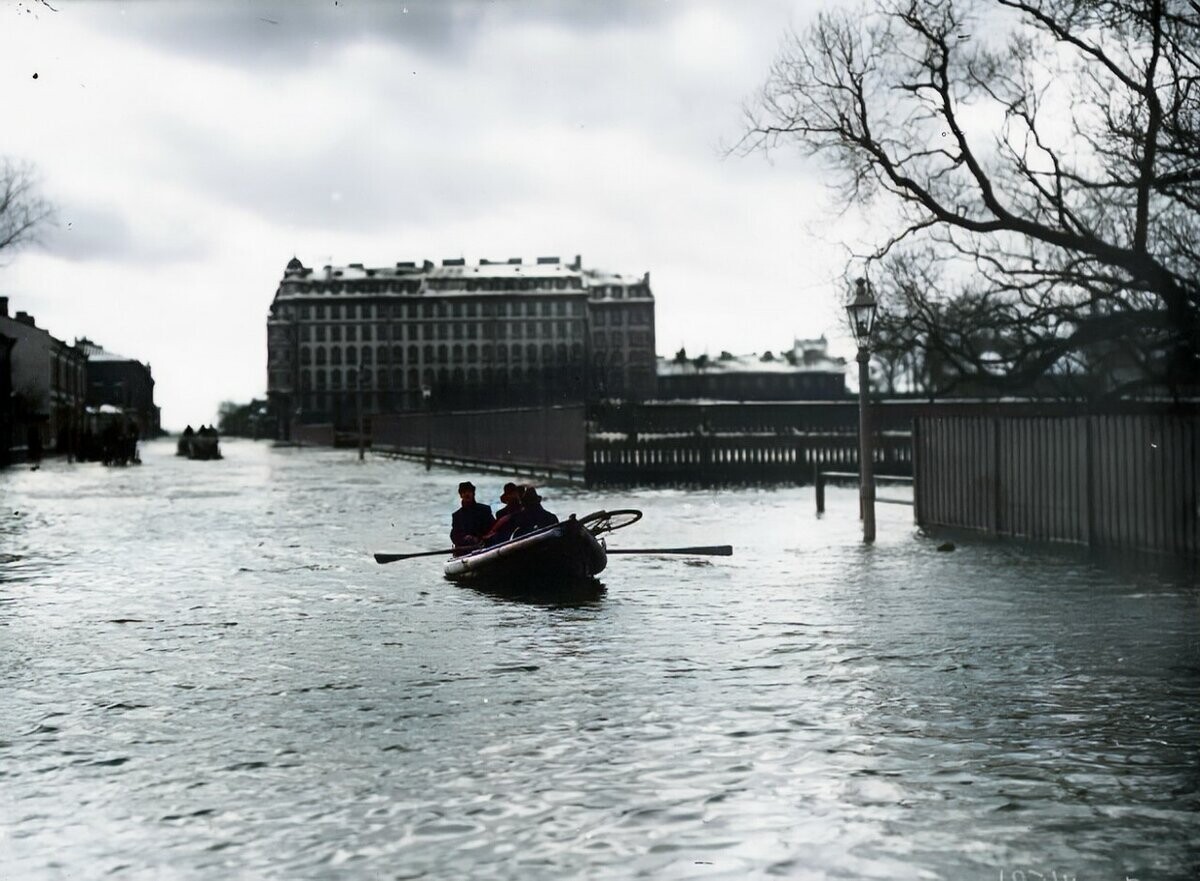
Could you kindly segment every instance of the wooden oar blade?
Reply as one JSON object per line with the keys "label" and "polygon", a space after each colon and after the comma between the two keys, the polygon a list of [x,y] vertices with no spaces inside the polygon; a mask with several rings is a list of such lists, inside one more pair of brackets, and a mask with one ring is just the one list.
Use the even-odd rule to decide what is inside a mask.
{"label": "wooden oar blade", "polygon": [[453,553],[454,548],[404,554],[396,554],[374,553],[375,561],[379,564],[384,564],[414,558],[448,554]]}
{"label": "wooden oar blade", "polygon": [[721,545],[719,546],[706,546],[675,548],[618,549],[607,548],[607,554],[669,554],[702,555],[731,556],[733,552],[732,545]]}

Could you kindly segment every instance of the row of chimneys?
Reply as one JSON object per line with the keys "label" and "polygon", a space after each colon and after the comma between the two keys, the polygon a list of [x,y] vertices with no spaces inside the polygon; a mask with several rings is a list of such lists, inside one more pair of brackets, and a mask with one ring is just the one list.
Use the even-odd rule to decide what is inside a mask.
{"label": "row of chimneys", "polygon": [[[504,261],[485,259],[480,260],[480,266],[497,265],[523,265],[523,259],[519,257],[512,257]],[[444,258],[441,263],[442,267],[461,266],[466,266],[466,258]],[[562,262],[558,256],[537,257],[537,265],[556,265]],[[414,261],[402,261],[395,264],[396,269],[416,269],[418,264]],[[582,255],[576,255],[574,261],[569,265],[571,269],[578,271],[582,268]],[[323,268],[326,278],[331,278],[334,273],[332,265],[325,265]],[[425,272],[433,269],[435,265],[432,261],[425,260],[422,267]],[[366,271],[363,263],[349,263],[348,268]]]}
{"label": "row of chimneys", "polygon": [[[36,327],[34,318],[25,311],[19,311],[13,316],[13,320],[31,327]],[[8,318],[8,296],[0,296],[0,318]]]}

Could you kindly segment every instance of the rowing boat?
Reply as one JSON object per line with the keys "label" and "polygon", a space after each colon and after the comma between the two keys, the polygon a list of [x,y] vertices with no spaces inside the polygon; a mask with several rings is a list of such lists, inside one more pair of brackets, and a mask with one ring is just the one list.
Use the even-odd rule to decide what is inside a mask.
{"label": "rowing boat", "polygon": [[445,577],[454,581],[483,580],[509,582],[591,578],[604,570],[607,564],[606,547],[595,533],[572,515],[569,519],[525,535],[448,560],[444,566]]}

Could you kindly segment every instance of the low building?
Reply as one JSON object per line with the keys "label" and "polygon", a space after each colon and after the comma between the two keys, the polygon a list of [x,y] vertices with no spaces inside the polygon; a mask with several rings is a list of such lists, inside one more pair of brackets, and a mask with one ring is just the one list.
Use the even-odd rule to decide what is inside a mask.
{"label": "low building", "polygon": [[17,458],[27,457],[36,458],[44,451],[67,452],[73,450],[82,424],[86,390],[86,359],[82,351],[52,336],[47,330],[37,327],[33,317],[21,310],[9,317],[7,297],[0,297],[0,335],[8,339],[9,357],[10,412],[9,447],[18,453]]}
{"label": "low building", "polygon": [[826,339],[822,337],[814,340],[795,340],[792,348],[779,353],[769,352],[737,356],[724,351],[715,359],[704,355],[689,359],[682,350],[672,359],[659,358],[657,365],[658,399],[663,400],[694,400],[698,399],[744,401],[826,400],[846,398],[846,361],[828,356]]}
{"label": "low building", "polygon": [[528,264],[521,258],[471,263],[460,257],[371,268],[358,263],[314,271],[294,258],[288,263],[268,315],[268,397],[284,438],[293,422],[330,422],[343,429],[353,429],[358,404],[365,415],[418,409],[575,402],[595,398],[648,398],[654,394],[654,302],[648,276],[623,276],[585,268],[579,256],[570,264],[549,256]]}
{"label": "low building", "polygon": [[152,438],[162,434],[160,408],[154,404],[154,382],[150,365],[131,358],[110,352],[86,337],[76,338],[75,347],[87,356],[87,406],[95,408],[105,405],[118,407],[137,424],[139,437]]}

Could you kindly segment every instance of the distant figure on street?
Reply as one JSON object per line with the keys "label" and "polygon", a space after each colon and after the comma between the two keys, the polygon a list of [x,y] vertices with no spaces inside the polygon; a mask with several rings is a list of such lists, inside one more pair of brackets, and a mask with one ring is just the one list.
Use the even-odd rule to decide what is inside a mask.
{"label": "distant figure on street", "polygon": [[521,510],[514,515],[509,522],[513,525],[512,536],[517,537],[560,522],[557,516],[545,510],[541,505],[542,499],[533,486],[526,486],[521,494]]}
{"label": "distant figure on street", "polygon": [[506,540],[511,536],[513,518],[521,509],[520,500],[523,487],[511,482],[505,484],[499,501],[504,505],[495,514],[495,521],[491,528],[482,536],[483,542],[486,546],[491,546]]}
{"label": "distant figure on street", "polygon": [[475,487],[470,481],[464,481],[458,485],[460,508],[453,513],[450,537],[455,548],[473,547],[479,544],[483,536],[495,522],[490,506],[477,502],[475,498]]}

